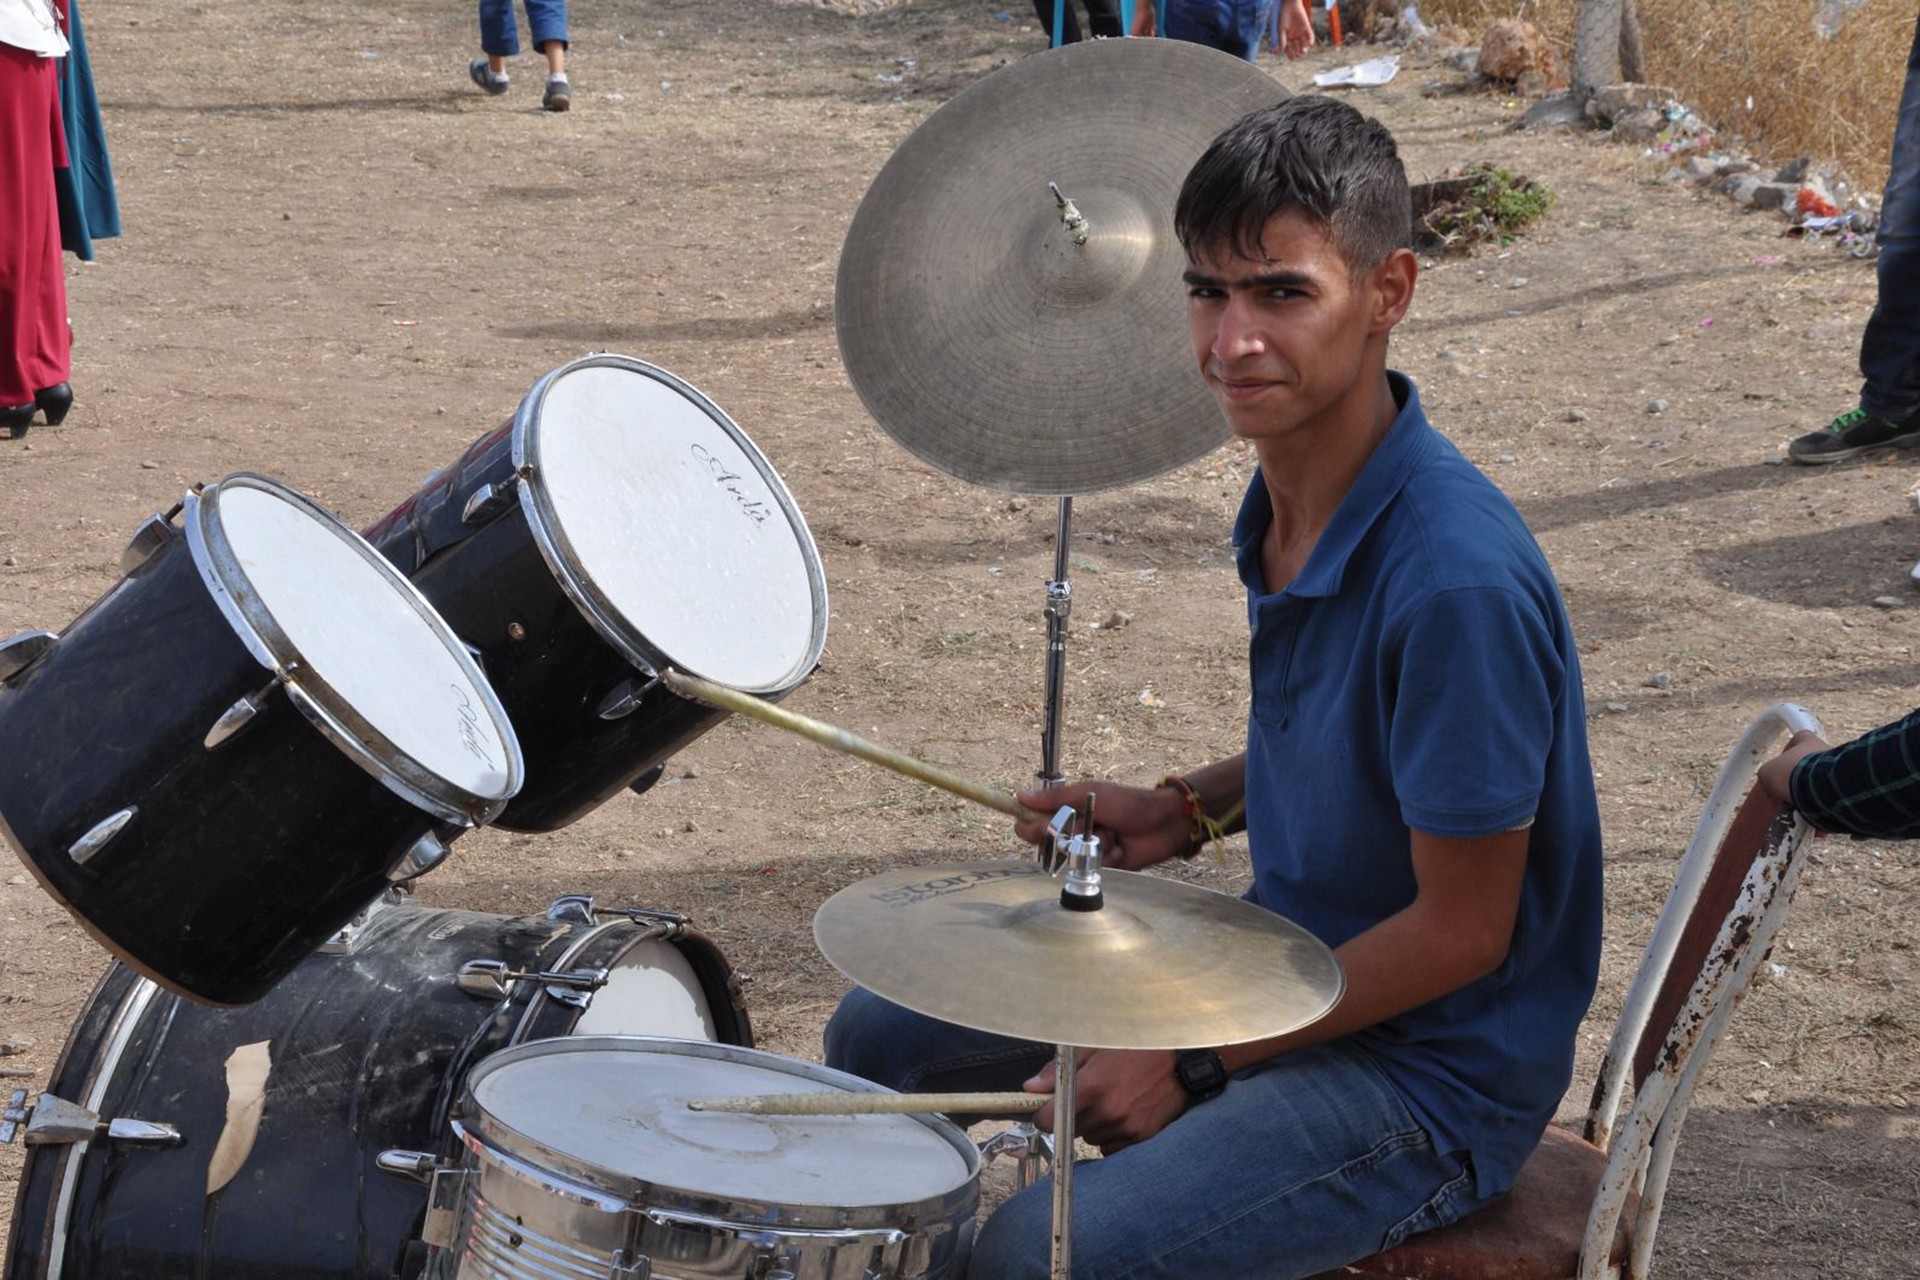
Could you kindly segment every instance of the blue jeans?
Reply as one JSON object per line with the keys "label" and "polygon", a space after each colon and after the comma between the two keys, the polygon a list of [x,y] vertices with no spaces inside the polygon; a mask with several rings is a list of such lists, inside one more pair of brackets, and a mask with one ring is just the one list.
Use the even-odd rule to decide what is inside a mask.
{"label": "blue jeans", "polygon": [[[1284,1280],[1312,1276],[1448,1223],[1481,1204],[1468,1162],[1436,1151],[1389,1079],[1365,1052],[1343,1042],[1293,1052],[1238,1073],[1220,1097],[1194,1106],[1149,1141],[1075,1166],[1072,1245],[1075,1280]],[[946,1025],[855,988],[835,1013],[826,1031],[827,1064],[900,1090],[1014,1089],[1051,1055],[1048,1047]],[[1049,1179],[1015,1194],[988,1219],[977,1239],[968,1280],[1045,1280],[1050,1270],[1052,1191]]]}
{"label": "blue jeans", "polygon": [[1256,58],[1263,35],[1271,28],[1274,0],[1166,0],[1164,35],[1170,38],[1206,45],[1252,61]]}
{"label": "blue jeans", "polygon": [[[482,51],[489,56],[516,56],[520,49],[511,0],[479,0],[479,18]],[[547,41],[558,41],[563,47],[569,44],[566,0],[523,0],[530,31],[530,44],[539,51]]]}
{"label": "blue jeans", "polygon": [[1917,26],[1900,102],[1878,233],[1877,302],[1863,334],[1859,364],[1864,378],[1860,406],[1872,413],[1897,421],[1920,415],[1920,30]]}

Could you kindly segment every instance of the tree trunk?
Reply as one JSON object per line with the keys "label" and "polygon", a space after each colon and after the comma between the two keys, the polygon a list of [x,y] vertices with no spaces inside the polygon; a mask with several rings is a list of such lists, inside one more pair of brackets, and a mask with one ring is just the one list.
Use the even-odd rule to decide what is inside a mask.
{"label": "tree trunk", "polygon": [[1645,83],[1647,78],[1643,41],[1635,0],[1624,0],[1620,36],[1620,64],[1623,81],[1633,83]]}
{"label": "tree trunk", "polygon": [[1572,95],[1574,102],[1583,108],[1595,87],[1620,80],[1625,0],[1578,0],[1572,72]]}

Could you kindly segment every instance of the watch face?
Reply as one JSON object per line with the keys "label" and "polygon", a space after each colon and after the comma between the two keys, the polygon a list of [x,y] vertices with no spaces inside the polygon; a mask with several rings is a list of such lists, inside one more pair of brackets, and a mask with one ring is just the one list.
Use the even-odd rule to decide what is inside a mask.
{"label": "watch face", "polygon": [[1175,1074],[1185,1091],[1196,1101],[1208,1100],[1223,1092],[1228,1079],[1224,1064],[1217,1052],[1209,1049],[1180,1051],[1176,1056]]}

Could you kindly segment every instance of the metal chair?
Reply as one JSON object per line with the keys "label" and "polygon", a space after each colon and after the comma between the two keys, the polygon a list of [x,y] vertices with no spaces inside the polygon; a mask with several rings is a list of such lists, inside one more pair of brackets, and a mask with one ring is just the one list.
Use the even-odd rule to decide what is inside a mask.
{"label": "metal chair", "polygon": [[1581,1133],[1551,1125],[1506,1197],[1449,1227],[1420,1235],[1332,1274],[1423,1280],[1646,1280],[1673,1156],[1695,1082],[1781,924],[1801,871],[1800,849],[1809,827],[1790,807],[1775,805],[1754,783],[1759,766],[1793,730],[1820,729],[1818,721],[1798,705],[1778,704],[1761,715],[1745,732],[1718,776],[1641,961],[1605,1057]]}

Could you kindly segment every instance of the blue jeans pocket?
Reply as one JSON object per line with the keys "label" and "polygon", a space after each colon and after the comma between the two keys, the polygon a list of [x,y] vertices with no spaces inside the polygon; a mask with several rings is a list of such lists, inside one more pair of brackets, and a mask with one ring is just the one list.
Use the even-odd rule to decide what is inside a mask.
{"label": "blue jeans pocket", "polygon": [[1470,1160],[1462,1158],[1460,1174],[1441,1185],[1426,1203],[1391,1228],[1383,1239],[1381,1252],[1395,1248],[1414,1235],[1449,1225],[1457,1221],[1465,1212],[1477,1207],[1474,1175]]}

